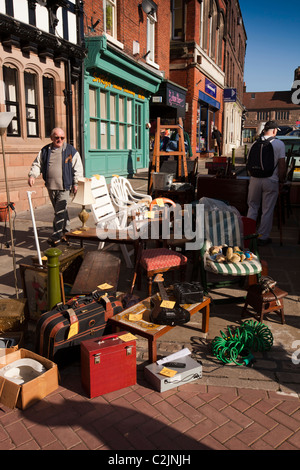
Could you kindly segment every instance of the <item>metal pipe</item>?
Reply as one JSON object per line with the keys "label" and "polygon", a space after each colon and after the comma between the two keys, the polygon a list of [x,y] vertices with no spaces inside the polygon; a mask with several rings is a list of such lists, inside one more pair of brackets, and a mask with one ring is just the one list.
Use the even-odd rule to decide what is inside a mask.
{"label": "metal pipe", "polygon": [[27,193],[29,204],[32,219],[34,235],[35,239],[37,252],[38,256],[39,265],[42,266],[42,262],[40,249],[37,232],[35,220],[32,203],[31,198],[31,193],[36,191],[27,191]]}

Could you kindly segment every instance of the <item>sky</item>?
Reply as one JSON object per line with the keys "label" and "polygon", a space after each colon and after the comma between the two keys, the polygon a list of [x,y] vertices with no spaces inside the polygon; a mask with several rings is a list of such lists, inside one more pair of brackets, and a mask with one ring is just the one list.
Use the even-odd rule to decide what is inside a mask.
{"label": "sky", "polygon": [[300,36],[299,32],[300,0],[288,0],[284,1],[274,0],[239,0],[239,1],[247,36],[247,46],[246,50],[244,80],[247,92],[274,91],[285,91],[291,89],[294,78],[294,71],[300,64]]}

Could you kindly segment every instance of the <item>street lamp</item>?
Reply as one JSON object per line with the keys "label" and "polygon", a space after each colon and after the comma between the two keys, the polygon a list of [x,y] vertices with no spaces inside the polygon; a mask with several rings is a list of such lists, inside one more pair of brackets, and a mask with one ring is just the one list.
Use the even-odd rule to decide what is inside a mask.
{"label": "street lamp", "polygon": [[15,114],[14,112],[0,112],[0,130],[1,140],[3,159],[3,164],[5,180],[6,188],[7,201],[8,211],[9,222],[11,241],[11,250],[13,262],[14,276],[15,283],[16,297],[18,298],[17,276],[16,269],[15,250],[13,237],[13,233],[11,217],[10,204],[10,197],[8,183],[6,168],[5,151],[4,145],[3,136],[7,129]]}

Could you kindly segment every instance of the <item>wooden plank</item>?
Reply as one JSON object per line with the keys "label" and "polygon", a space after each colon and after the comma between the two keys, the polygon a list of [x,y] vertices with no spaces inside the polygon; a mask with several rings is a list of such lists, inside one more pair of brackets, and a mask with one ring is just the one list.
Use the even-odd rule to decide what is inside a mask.
{"label": "wooden plank", "polygon": [[104,284],[108,284],[114,287],[112,289],[108,289],[107,292],[116,292],[119,278],[121,260],[120,260],[118,256],[102,251],[91,251],[86,254],[78,273],[71,291],[71,295],[86,295],[96,290],[100,290],[98,286]]}

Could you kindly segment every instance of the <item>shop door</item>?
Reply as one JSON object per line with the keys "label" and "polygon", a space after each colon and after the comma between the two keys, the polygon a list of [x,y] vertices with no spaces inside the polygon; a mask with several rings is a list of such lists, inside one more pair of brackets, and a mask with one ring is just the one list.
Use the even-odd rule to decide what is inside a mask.
{"label": "shop door", "polygon": [[145,111],[143,103],[135,103],[135,138],[136,160],[136,168],[145,168],[149,165],[146,160],[147,158],[145,150],[145,140],[146,136],[145,131],[145,115],[144,117]]}

